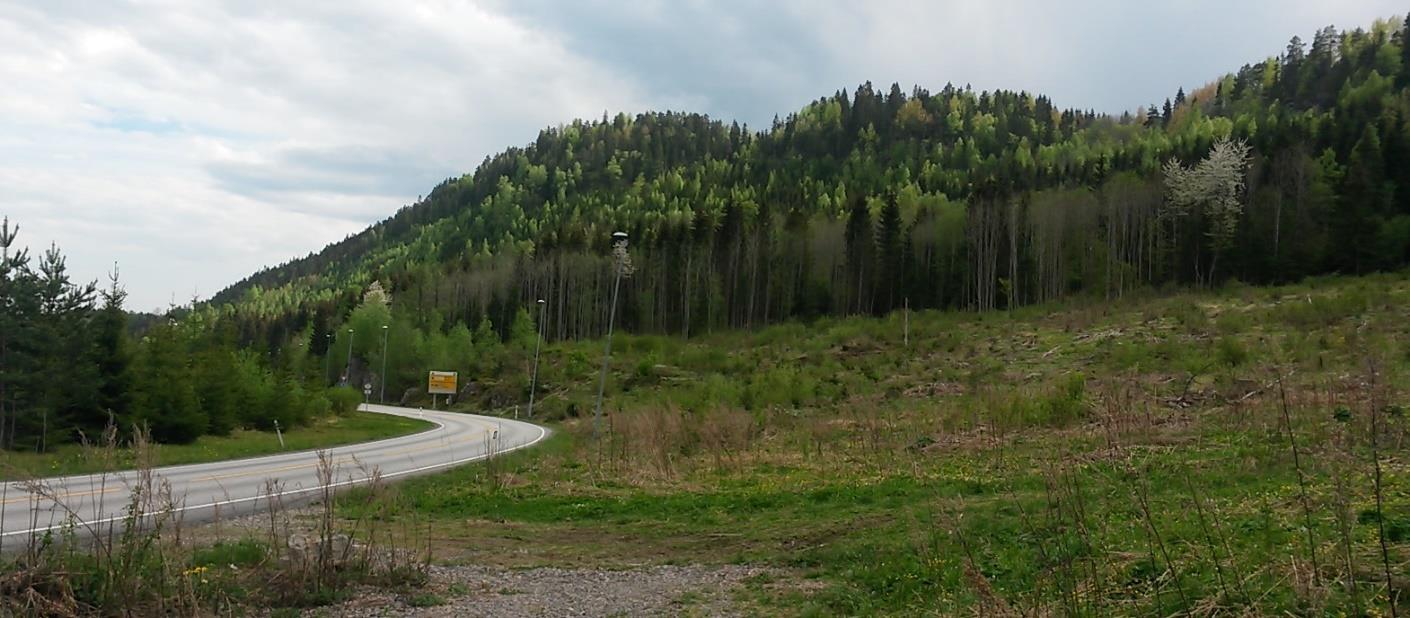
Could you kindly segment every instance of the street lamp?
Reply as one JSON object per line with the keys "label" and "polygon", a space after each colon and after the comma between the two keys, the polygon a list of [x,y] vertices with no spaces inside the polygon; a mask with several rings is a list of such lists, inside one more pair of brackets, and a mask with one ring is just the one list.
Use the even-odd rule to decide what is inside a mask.
{"label": "street lamp", "polygon": [[602,405],[611,351],[611,340],[613,331],[620,281],[625,264],[628,239],[626,232],[614,232],[613,237],[614,269],[615,273],[611,305],[609,312],[609,320],[599,387],[594,416],[594,439],[600,438]]}
{"label": "street lamp", "polygon": [[331,347],[333,343],[333,334],[330,330],[326,335],[327,344],[325,346],[325,387],[327,377],[331,374]]}
{"label": "street lamp", "polygon": [[351,384],[351,369],[352,353],[354,329],[350,328],[347,331],[349,335],[347,365],[344,379],[346,384]]}
{"label": "street lamp", "polygon": [[385,405],[386,368],[387,362],[389,325],[382,325],[382,329],[384,336],[384,345],[382,362],[381,385],[379,399],[381,404]]}
{"label": "street lamp", "polygon": [[544,299],[538,299],[537,304],[539,308],[539,316],[536,331],[536,341],[529,399],[527,417],[532,419],[534,399],[535,399],[536,383],[543,326],[544,322],[543,320],[546,303]]}

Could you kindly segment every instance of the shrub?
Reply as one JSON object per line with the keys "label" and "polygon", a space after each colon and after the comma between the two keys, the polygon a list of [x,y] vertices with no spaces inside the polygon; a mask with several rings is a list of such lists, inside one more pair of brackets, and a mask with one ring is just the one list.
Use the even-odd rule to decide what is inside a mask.
{"label": "shrub", "polygon": [[364,400],[363,395],[355,389],[347,386],[327,388],[324,395],[328,404],[328,408],[334,415],[345,416],[357,410]]}
{"label": "shrub", "polygon": [[1241,333],[1249,329],[1253,324],[1253,319],[1247,312],[1234,309],[1223,311],[1219,317],[1216,324],[1219,332],[1227,335],[1231,335]]}
{"label": "shrub", "polygon": [[1202,332],[1209,326],[1209,320],[1204,310],[1192,301],[1185,300],[1173,304],[1168,313],[1176,322],[1191,332]]}
{"label": "shrub", "polygon": [[1275,306],[1270,312],[1272,318],[1293,327],[1308,330],[1327,327],[1342,320],[1363,314],[1373,306],[1387,302],[1389,293],[1384,284],[1373,281],[1364,281],[1355,286],[1343,288],[1339,293],[1314,296],[1307,295],[1300,298],[1294,297]]}
{"label": "shrub", "polygon": [[1087,404],[1085,398],[1086,379],[1082,373],[1074,373],[1065,378],[1040,401],[1043,409],[1043,422],[1048,425],[1062,425],[1084,418],[1087,414]]}
{"label": "shrub", "polygon": [[1217,340],[1215,353],[1217,361],[1221,364],[1231,367],[1236,367],[1246,363],[1249,357],[1249,352],[1237,338],[1226,336]]}

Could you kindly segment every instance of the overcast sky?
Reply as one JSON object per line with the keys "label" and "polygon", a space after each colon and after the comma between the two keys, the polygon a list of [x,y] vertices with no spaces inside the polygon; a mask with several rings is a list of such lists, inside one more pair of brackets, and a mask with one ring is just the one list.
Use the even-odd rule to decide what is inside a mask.
{"label": "overcast sky", "polygon": [[1118,112],[1135,108],[1281,51],[1294,33],[1308,40],[1319,26],[1357,27],[1404,10],[1392,0],[1183,0],[1172,2],[1008,0],[911,2],[797,0],[788,2],[392,1],[285,2],[0,0],[0,214],[21,226],[20,241],[36,249],[57,242],[79,279],[98,279],[117,262],[131,296],[129,308],[146,310],[209,295],[259,268],[312,252],[396,211],[443,179],[472,170],[486,155],[533,139],[538,129],[577,118],[665,109],[703,112],[760,127],[822,95],[866,81],[938,89],[946,83],[1047,93],[1057,105]]}

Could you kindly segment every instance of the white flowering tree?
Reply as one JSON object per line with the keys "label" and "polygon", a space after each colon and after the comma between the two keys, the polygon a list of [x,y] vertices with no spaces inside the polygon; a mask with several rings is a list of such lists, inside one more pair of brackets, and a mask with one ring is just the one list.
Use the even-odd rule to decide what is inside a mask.
{"label": "white flowering tree", "polygon": [[1195,214],[1202,214],[1208,225],[1204,233],[1209,238],[1212,260],[1208,278],[1210,284],[1214,282],[1219,256],[1232,246],[1243,207],[1246,172],[1250,161],[1250,147],[1242,140],[1233,140],[1226,137],[1215,142],[1208,156],[1192,167],[1187,167],[1173,159],[1165,163],[1164,172],[1167,194],[1166,217],[1183,218]]}

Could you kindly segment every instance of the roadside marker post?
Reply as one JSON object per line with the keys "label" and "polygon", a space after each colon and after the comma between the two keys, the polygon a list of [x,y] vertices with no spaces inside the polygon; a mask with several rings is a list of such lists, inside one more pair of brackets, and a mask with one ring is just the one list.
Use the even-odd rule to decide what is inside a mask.
{"label": "roadside marker post", "polygon": [[274,419],[274,425],[279,443],[280,443],[281,449],[285,448],[285,442],[282,436],[282,432],[279,423],[278,419]]}

